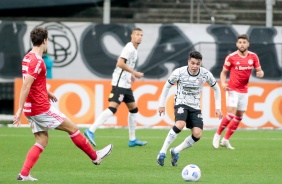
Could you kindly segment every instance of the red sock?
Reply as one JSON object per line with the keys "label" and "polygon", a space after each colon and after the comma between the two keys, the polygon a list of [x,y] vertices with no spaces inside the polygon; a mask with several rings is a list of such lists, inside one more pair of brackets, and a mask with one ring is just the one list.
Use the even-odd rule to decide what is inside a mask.
{"label": "red sock", "polygon": [[72,134],[70,136],[75,145],[88,155],[91,159],[91,160],[95,160],[97,158],[96,151],[92,149],[91,145],[90,144],[86,138],[81,134],[79,130],[76,131]]}
{"label": "red sock", "polygon": [[240,122],[242,119],[242,117],[235,116],[232,121],[231,121],[227,131],[226,132],[225,136],[223,137],[228,140],[229,140],[229,139],[234,132],[235,132],[238,127]]}
{"label": "red sock", "polygon": [[26,160],[25,160],[24,164],[20,173],[23,176],[28,176],[30,172],[30,171],[37,161],[39,159],[40,155],[44,149],[44,147],[37,143],[35,143],[30,149],[27,154],[26,156]]}
{"label": "red sock", "polygon": [[225,116],[224,117],[221,122],[220,126],[218,127],[217,134],[220,135],[221,135],[221,134],[226,127],[227,127],[230,122],[234,117],[234,115],[229,113]]}

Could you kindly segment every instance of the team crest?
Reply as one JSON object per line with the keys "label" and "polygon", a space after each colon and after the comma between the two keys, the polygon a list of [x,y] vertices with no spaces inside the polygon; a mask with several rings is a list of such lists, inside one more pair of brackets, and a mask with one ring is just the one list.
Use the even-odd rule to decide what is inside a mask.
{"label": "team crest", "polygon": [[118,99],[121,103],[122,102],[124,98],[124,95],[122,94],[121,93]]}
{"label": "team crest", "polygon": [[183,114],[184,112],[184,108],[183,107],[179,107],[177,110],[177,114]]}
{"label": "team crest", "polygon": [[197,117],[201,119],[203,118],[202,115],[203,114],[198,114]]}
{"label": "team crest", "polygon": [[253,60],[249,59],[251,60],[248,60],[248,64],[251,65],[253,64]]}
{"label": "team crest", "polygon": [[198,85],[202,85],[204,83],[202,79],[200,77],[198,80]]}

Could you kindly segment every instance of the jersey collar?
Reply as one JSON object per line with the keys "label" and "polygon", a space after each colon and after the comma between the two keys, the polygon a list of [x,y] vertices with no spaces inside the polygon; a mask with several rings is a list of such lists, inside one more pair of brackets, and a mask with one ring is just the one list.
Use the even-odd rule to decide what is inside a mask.
{"label": "jersey collar", "polygon": [[189,72],[189,67],[187,67],[187,71],[190,76],[195,76],[199,75],[200,71],[201,68],[200,67],[198,73],[194,75]]}

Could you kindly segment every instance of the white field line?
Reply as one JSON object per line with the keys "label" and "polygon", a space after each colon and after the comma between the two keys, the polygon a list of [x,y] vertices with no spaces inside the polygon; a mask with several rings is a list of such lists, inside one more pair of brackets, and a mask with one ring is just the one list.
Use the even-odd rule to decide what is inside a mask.
{"label": "white field line", "polygon": [[[241,138],[237,137],[233,138],[232,136],[232,140],[252,141],[260,140],[261,141],[282,141],[282,137],[280,138],[270,138],[272,137],[264,138]],[[29,133],[31,134],[0,134],[0,137],[29,137],[33,138],[32,132]],[[128,138],[128,135],[120,136],[110,135],[112,136],[100,135],[99,134],[99,138],[106,138],[121,139]],[[165,139],[165,137],[161,136],[146,136],[147,139]],[[49,137],[62,137],[69,138],[68,134],[67,133],[64,135],[49,135]],[[203,137],[200,139],[208,140],[212,140],[212,137]]]}

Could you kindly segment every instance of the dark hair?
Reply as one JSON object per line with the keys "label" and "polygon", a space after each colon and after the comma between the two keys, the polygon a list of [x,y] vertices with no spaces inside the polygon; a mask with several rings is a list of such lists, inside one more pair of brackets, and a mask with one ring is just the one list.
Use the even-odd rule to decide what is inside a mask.
{"label": "dark hair", "polygon": [[140,28],[134,28],[132,31],[132,32],[137,31],[144,31]]}
{"label": "dark hair", "polygon": [[193,58],[197,59],[202,60],[202,56],[200,52],[196,51],[191,51],[189,54],[189,61],[192,57]]}
{"label": "dark hair", "polygon": [[47,39],[48,37],[48,33],[47,29],[40,27],[35,27],[30,33],[30,38],[33,45],[34,46],[39,46],[43,43],[44,39]]}
{"label": "dark hair", "polygon": [[242,39],[247,39],[245,40],[249,41],[248,35],[246,34],[242,34],[237,36],[237,40]]}

